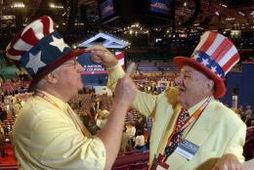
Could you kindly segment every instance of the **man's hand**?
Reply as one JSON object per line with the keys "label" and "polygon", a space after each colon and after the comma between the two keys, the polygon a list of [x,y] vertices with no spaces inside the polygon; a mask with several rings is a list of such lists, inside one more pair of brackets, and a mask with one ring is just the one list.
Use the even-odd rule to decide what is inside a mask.
{"label": "man's hand", "polygon": [[130,77],[130,75],[133,71],[134,67],[135,69],[135,64],[133,63],[131,63],[128,67],[126,71],[126,73],[124,77],[118,81],[115,91],[115,96],[114,100],[124,107],[124,106],[128,108],[129,106],[133,101],[137,93],[137,88],[135,84]]}
{"label": "man's hand", "polygon": [[98,63],[102,64],[106,67],[111,67],[117,64],[118,61],[114,55],[107,49],[101,45],[96,45],[86,48],[86,51],[91,53],[92,57],[91,59],[95,62]]}
{"label": "man's hand", "polygon": [[231,154],[226,154],[222,156],[216,163],[212,170],[243,170],[242,168],[242,164],[240,163],[235,155]]}

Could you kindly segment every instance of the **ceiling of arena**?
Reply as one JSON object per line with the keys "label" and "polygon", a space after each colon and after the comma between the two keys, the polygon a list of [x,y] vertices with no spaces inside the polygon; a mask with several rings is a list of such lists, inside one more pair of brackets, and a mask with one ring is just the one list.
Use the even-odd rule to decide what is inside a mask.
{"label": "ceiling of arena", "polygon": [[[99,31],[105,31],[117,35],[126,34],[127,29],[131,34],[133,31],[137,34],[141,32],[145,33],[149,32],[154,35],[161,34],[161,30],[167,33],[181,32],[180,33],[200,31],[201,32],[207,29],[220,29],[223,31],[240,30],[254,33],[254,0],[171,0],[173,5],[174,12],[167,21],[162,23],[158,22],[156,18],[152,19],[148,18],[137,19],[135,23],[141,23],[137,26],[133,25],[132,21],[124,22],[120,19],[116,22],[104,24],[101,22],[98,10],[98,0],[0,0],[0,37],[7,36],[13,36],[18,31],[33,20],[43,15],[50,15],[56,23],[58,23],[57,27],[61,32],[74,35],[81,32],[83,33],[82,36],[87,36]],[[122,9],[128,12],[124,14],[123,18],[130,18],[128,11],[132,7],[126,8]],[[121,0],[121,2],[129,2],[132,0]],[[140,0],[136,0],[135,2],[141,2]],[[132,30],[128,30],[131,26]]]}
{"label": "ceiling of arena", "polygon": [[[234,29],[238,27],[241,29],[250,29],[254,24],[254,0],[175,0],[175,20],[174,22],[177,28],[182,26],[183,27],[191,26],[194,24],[204,27],[211,26]],[[98,4],[96,0],[0,0],[0,4],[1,28],[12,27],[17,27],[17,24],[22,24],[30,21],[44,14],[51,15],[56,20],[62,22],[66,21],[67,23],[73,20],[79,19],[90,23],[88,24],[100,24],[97,5]],[[19,8],[16,3],[22,3],[24,7]],[[192,20],[186,23],[194,14],[196,10],[196,13]]]}
{"label": "ceiling of arena", "polygon": [[[122,5],[122,18],[110,23],[103,23],[100,17],[98,3],[107,0],[0,0],[0,53],[4,54],[6,46],[14,35],[30,22],[42,15],[48,15],[52,17],[59,32],[63,33],[65,39],[69,44],[74,45],[79,43],[101,31],[115,35],[131,42],[131,47],[128,52],[142,53],[147,52],[151,55],[149,49],[154,50],[159,49],[162,54],[168,54],[164,57],[167,58],[169,54],[173,56],[179,53],[187,55],[190,54],[198,40],[199,35],[204,31],[210,29],[215,29],[220,30],[223,34],[227,34],[236,39],[235,43],[239,48],[252,49],[249,55],[253,55],[254,39],[254,0],[169,0],[172,5],[172,14],[167,18],[160,22],[160,18],[142,17],[131,19],[132,15],[132,5],[127,3],[132,2],[142,4],[141,2],[151,0],[112,0],[119,2],[128,4]],[[137,46],[139,49],[132,48]],[[162,50],[168,50],[166,53]]]}

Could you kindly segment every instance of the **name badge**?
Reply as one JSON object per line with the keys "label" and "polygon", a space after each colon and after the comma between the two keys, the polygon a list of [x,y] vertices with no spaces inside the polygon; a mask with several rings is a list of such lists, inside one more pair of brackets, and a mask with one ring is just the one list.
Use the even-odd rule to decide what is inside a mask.
{"label": "name badge", "polygon": [[191,160],[197,152],[199,148],[199,146],[189,141],[184,139],[178,146],[175,151],[177,153],[182,156],[188,160]]}

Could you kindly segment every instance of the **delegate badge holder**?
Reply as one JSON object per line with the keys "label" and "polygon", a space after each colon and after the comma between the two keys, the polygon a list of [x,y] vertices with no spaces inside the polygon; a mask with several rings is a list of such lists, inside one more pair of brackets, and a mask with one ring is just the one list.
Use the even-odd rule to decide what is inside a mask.
{"label": "delegate badge holder", "polygon": [[185,159],[190,160],[194,157],[197,152],[199,148],[199,146],[189,141],[184,139],[179,145],[176,149],[175,152],[184,157]]}

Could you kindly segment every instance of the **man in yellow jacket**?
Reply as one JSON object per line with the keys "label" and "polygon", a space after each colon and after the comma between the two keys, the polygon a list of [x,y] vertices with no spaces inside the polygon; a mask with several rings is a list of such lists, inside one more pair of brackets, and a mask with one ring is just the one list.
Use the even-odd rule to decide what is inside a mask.
{"label": "man in yellow jacket", "polygon": [[[235,113],[216,99],[225,95],[226,90],[224,82],[225,76],[235,64],[239,61],[240,57],[236,48],[230,40],[217,32],[208,31],[203,34],[191,57],[175,57],[174,61],[180,69],[180,75],[177,81],[178,88],[170,88],[158,95],[147,94],[139,91],[132,104],[132,106],[144,115],[153,117],[153,124],[150,142],[150,150],[149,165],[151,169],[159,168],[174,170],[192,170],[194,169],[207,170],[217,167],[216,160],[222,157],[232,162],[236,162],[236,159],[243,163],[244,159],[242,155],[246,132],[246,126]],[[109,74],[108,86],[113,90],[118,79],[124,76],[124,71],[116,61],[113,56],[108,53],[106,49],[100,46],[96,46],[87,49],[93,54],[93,60],[111,66],[108,70]]]}
{"label": "man in yellow jacket", "polygon": [[113,106],[106,125],[99,133],[93,136],[81,122],[68,103],[83,87],[81,77],[82,67],[76,59],[76,57],[86,52],[81,49],[72,49],[66,44],[61,36],[54,28],[53,20],[48,16],[43,16],[27,26],[18,34],[11,41],[7,48],[7,57],[17,62],[26,69],[33,79],[29,89],[35,93],[27,101],[19,113],[13,129],[13,142],[15,154],[19,164],[19,169],[34,170],[44,169],[51,170],[55,169],[68,170],[101,170],[103,169],[110,170],[118,154],[120,145],[126,112],[137,91],[135,85],[127,75],[117,85]]}

